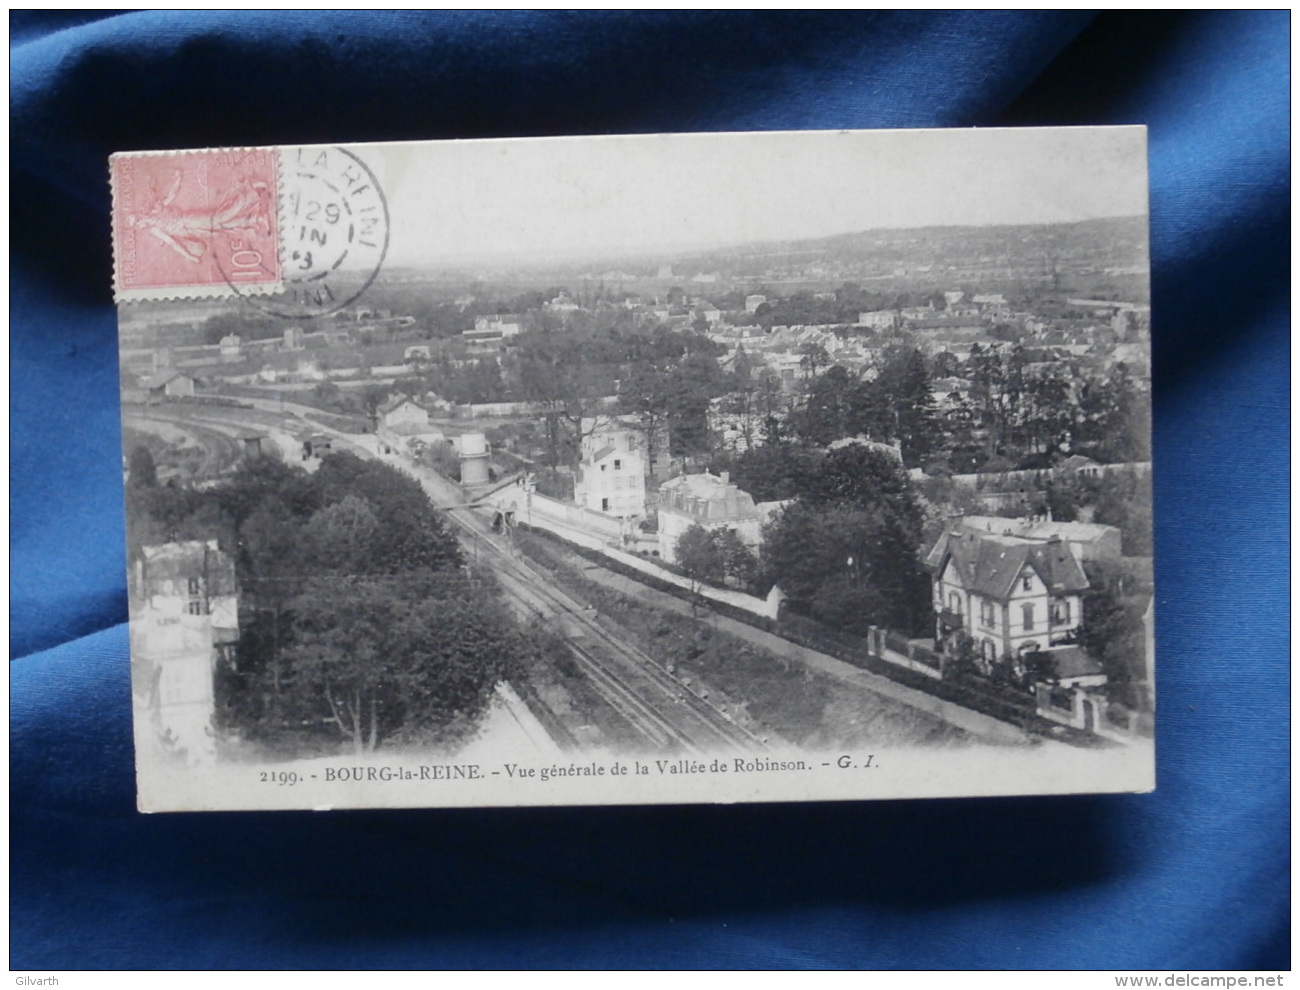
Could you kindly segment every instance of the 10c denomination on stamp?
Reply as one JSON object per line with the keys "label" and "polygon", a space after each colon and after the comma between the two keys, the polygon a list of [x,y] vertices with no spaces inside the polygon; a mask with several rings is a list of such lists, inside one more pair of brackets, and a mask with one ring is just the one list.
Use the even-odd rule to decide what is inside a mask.
{"label": "10c denomination on stamp", "polygon": [[177,298],[204,298],[280,291],[282,283],[278,197],[279,161],[275,149],[224,149],[173,153],[120,154],[111,158],[115,260],[115,294],[119,301]]}

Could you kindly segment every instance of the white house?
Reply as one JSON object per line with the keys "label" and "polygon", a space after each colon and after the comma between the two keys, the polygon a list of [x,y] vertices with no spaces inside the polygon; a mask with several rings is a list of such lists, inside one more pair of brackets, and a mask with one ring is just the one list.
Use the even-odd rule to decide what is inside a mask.
{"label": "white house", "polygon": [[220,359],[222,363],[234,363],[240,361],[243,355],[241,337],[236,334],[230,334],[221,338],[219,343],[220,351]]}
{"label": "white house", "polygon": [[860,311],[856,326],[878,329],[894,329],[899,323],[899,314],[894,310]]}
{"label": "white house", "polygon": [[130,634],[132,642],[133,688],[137,709],[137,730],[153,728],[154,742],[182,754],[190,765],[212,763],[216,756],[213,717],[215,709],[214,671],[221,656],[229,656],[238,638],[238,595],[233,561],[218,548],[217,540],[180,542],[144,547],[133,565]]}
{"label": "white house", "polygon": [[553,312],[562,313],[573,313],[583,308],[563,291],[554,298],[544,304],[545,308]]}
{"label": "white house", "polygon": [[995,662],[1006,659],[1018,664],[1027,653],[1059,653],[1058,676],[1083,687],[1106,682],[1101,665],[1071,643],[1082,619],[1082,594],[1090,586],[1079,561],[1066,543],[1057,536],[1044,541],[988,532],[957,520],[944,531],[925,561],[933,576],[933,604],[936,614],[936,646],[951,653],[963,634],[969,637],[977,653],[977,664],[984,673],[990,672]]}
{"label": "white house", "polygon": [[640,452],[633,449],[622,449],[612,444],[608,444],[585,455],[575,478],[575,500],[577,504],[590,510],[622,518],[639,518],[645,515],[645,462]]}
{"label": "white house", "polygon": [[520,316],[514,315],[506,315],[504,316],[481,316],[476,318],[474,330],[478,333],[483,334],[499,332],[502,337],[510,337],[523,333],[523,327]]}
{"label": "white house", "polygon": [[408,450],[411,440],[420,440],[427,443],[442,438],[442,432],[430,425],[428,409],[402,393],[393,394],[377,410],[376,436],[384,443],[395,449]]}
{"label": "white house", "polygon": [[635,414],[584,417],[581,424],[582,438],[580,448],[584,459],[605,447],[611,446],[624,451],[636,452],[649,469],[647,473],[652,477],[658,477],[667,471],[670,465],[669,434],[667,426],[661,423],[656,428],[653,439],[653,463],[649,462],[651,444],[639,416]]}
{"label": "white house", "polygon": [[727,471],[717,476],[707,473],[680,475],[659,487],[658,526],[659,552],[664,560],[675,564],[678,539],[690,528],[698,524],[707,530],[728,529],[734,531],[748,547],[757,547],[761,542],[761,516],[751,496],[730,482]]}
{"label": "white house", "polygon": [[158,373],[144,383],[144,387],[150,403],[158,402],[166,398],[191,397],[195,395],[195,380],[191,377],[173,369]]}
{"label": "white house", "polygon": [[693,305],[691,312],[692,318],[697,319],[702,317],[708,324],[714,325],[720,322],[722,318],[722,314],[721,310],[706,301],[696,301]]}

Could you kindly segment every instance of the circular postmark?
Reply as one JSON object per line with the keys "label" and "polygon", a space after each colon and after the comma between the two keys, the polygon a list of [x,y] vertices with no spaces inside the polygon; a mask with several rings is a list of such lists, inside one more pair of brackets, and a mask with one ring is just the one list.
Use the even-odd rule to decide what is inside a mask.
{"label": "circular postmark", "polygon": [[373,173],[355,154],[338,147],[281,148],[280,231],[279,253],[284,291],[272,294],[259,294],[243,290],[231,273],[224,273],[228,284],[250,304],[270,314],[294,320],[328,315],[352,303],[371,285],[382,267],[389,243],[389,217],[386,199]]}

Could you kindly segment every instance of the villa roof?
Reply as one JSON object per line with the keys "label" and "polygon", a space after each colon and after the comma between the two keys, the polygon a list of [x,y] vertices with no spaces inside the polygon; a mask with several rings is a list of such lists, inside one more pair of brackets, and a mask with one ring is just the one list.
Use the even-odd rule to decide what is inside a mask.
{"label": "villa roof", "polygon": [[660,511],[667,509],[688,515],[702,522],[736,521],[757,518],[758,513],[751,496],[724,478],[707,473],[679,475],[660,486],[661,501]]}
{"label": "villa roof", "polygon": [[995,535],[959,525],[945,532],[927,557],[927,564],[939,575],[948,563],[952,564],[962,585],[967,589],[997,599],[1009,598],[1016,580],[1027,566],[1034,570],[1052,594],[1078,593],[1090,586],[1081,566],[1065,543],[1057,539],[1035,542],[1013,536]]}
{"label": "villa roof", "polygon": [[216,540],[201,541],[194,540],[141,547],[140,553],[146,581],[152,586],[162,587],[170,580],[176,593],[183,593],[184,589],[175,583],[190,577],[206,577],[210,583],[210,592],[222,588],[232,592],[235,580],[234,567],[230,557],[219,549]]}
{"label": "villa roof", "polygon": [[379,406],[377,410],[378,414],[382,416],[394,411],[403,405],[409,403],[419,408],[419,404],[413,399],[401,393],[397,393],[389,397],[389,399]]}

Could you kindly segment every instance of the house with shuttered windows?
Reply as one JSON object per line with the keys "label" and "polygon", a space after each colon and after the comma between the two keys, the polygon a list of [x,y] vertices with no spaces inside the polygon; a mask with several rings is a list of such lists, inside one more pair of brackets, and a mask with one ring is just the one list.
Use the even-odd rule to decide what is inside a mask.
{"label": "house with shuttered windows", "polygon": [[1004,533],[996,533],[959,521],[949,524],[926,559],[933,578],[933,604],[936,615],[936,648],[955,654],[966,641],[974,648],[977,666],[986,674],[992,671],[994,664],[1007,659],[1022,670],[1027,654],[1048,654],[1056,678],[1062,684],[1090,686],[1106,682],[1102,666],[1074,643],[1082,621],[1082,594],[1090,587],[1080,561],[1069,543],[1056,536],[1042,541]]}

